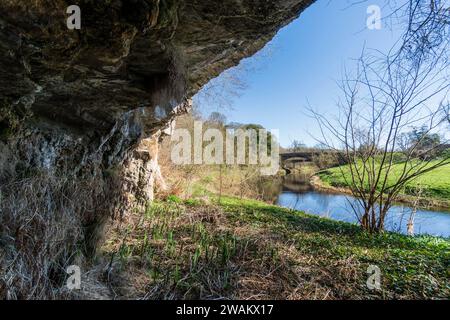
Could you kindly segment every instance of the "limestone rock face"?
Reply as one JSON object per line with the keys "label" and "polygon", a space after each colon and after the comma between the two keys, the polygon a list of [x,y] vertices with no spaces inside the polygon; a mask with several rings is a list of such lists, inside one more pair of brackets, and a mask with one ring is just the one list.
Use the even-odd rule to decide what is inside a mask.
{"label": "limestone rock face", "polygon": [[[258,50],[273,37],[277,30],[294,19],[313,1],[309,0],[81,0],[74,1],[53,0],[2,0],[0,5],[0,138],[2,169],[0,177],[10,175],[21,168],[10,167],[21,163],[20,167],[29,166],[49,169],[61,166],[77,168],[87,163],[99,163],[106,168],[122,163],[142,138],[150,137],[170,121],[172,110],[194,94],[209,80]],[[67,8],[75,3],[81,10],[81,30],[69,30],[67,26]]]}
{"label": "limestone rock face", "polygon": [[[27,215],[27,206],[22,204],[29,196],[24,194],[20,201],[14,198],[23,181],[27,181],[31,194],[34,186],[49,185],[49,193],[37,191],[32,206],[50,209],[48,216],[69,199],[71,216],[79,215],[85,230],[91,230],[110,209],[114,212],[118,205],[134,201],[144,203],[152,198],[155,181],[161,180],[157,160],[158,139],[176,115],[189,109],[189,100],[203,85],[226,69],[238,64],[242,58],[252,55],[266,44],[280,28],[296,18],[314,0],[32,0],[0,0],[0,190],[3,200],[0,205],[0,245],[4,239],[15,239],[13,225]],[[66,11],[70,5],[78,5],[81,10],[81,30],[68,30],[67,21],[71,14]],[[68,190],[83,190],[83,196]]]}
{"label": "limestone rock face", "polygon": [[[278,29],[293,20],[312,0],[185,0],[82,0],[74,1],[52,0],[3,0],[0,4],[0,66],[2,70],[0,77],[0,96],[20,112],[32,111],[33,116],[53,125],[66,126],[78,131],[108,131],[125,112],[142,108],[149,108],[146,116],[154,121],[168,113],[182,99],[195,93],[202,85],[225,69],[237,64],[241,59],[254,53],[270,40]],[[81,9],[81,30],[68,30],[66,23],[67,15],[66,10],[70,4],[77,4]],[[159,115],[155,113],[156,106],[160,107]]]}
{"label": "limestone rock face", "polygon": [[[314,0],[24,0],[0,0],[0,298],[44,298],[56,292],[50,288],[46,291],[47,279],[73,258],[75,244],[84,243],[86,252],[94,250],[98,232],[109,213],[117,213],[120,206],[132,201],[144,203],[153,197],[153,183],[161,179],[157,162],[158,139],[177,113],[189,109],[189,99],[208,81],[263,47],[279,29],[297,17]],[[67,26],[67,7],[77,4],[81,10],[81,30],[69,30]],[[31,292],[42,294],[29,296]]]}

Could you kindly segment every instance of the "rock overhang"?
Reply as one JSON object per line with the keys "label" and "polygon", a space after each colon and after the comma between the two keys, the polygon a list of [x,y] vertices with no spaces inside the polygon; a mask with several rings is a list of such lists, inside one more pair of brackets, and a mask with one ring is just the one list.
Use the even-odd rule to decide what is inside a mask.
{"label": "rock overhang", "polygon": [[[0,96],[12,106],[12,111],[21,114],[28,112],[34,119],[74,129],[108,131],[125,112],[148,107],[149,123],[158,122],[155,112],[157,106],[168,114],[176,103],[195,94],[203,85],[226,69],[236,65],[242,58],[250,56],[263,47],[279,29],[297,17],[313,0],[189,0],[95,0],[66,1],[62,0],[4,0],[0,5],[0,69]],[[66,7],[77,4],[81,10],[82,26],[80,30],[68,30]]]}

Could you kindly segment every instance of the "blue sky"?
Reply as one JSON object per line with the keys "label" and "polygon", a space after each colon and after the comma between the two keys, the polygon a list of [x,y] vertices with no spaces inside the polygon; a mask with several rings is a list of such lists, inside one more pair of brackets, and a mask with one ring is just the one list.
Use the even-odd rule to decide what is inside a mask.
{"label": "blue sky", "polygon": [[240,96],[233,99],[232,108],[221,108],[213,102],[201,106],[202,111],[207,114],[213,111],[219,111],[227,116],[228,121],[234,121],[244,123],[258,123],[269,129],[279,129],[281,145],[287,148],[295,138],[311,146],[317,142],[310,136],[320,134],[314,121],[305,114],[305,108],[308,103],[314,108],[322,112],[332,114],[337,111],[336,102],[340,94],[336,82],[342,78],[343,68],[352,69],[364,46],[384,51],[390,48],[396,37],[395,33],[384,21],[381,30],[369,30],[366,23],[369,16],[367,9],[369,5],[378,4],[383,9],[384,0],[378,1],[373,0],[349,7],[350,0],[319,0],[301,14],[300,18],[281,30],[257,58],[244,59],[243,65],[256,66],[255,70],[246,72],[241,76],[248,87],[241,92]]}

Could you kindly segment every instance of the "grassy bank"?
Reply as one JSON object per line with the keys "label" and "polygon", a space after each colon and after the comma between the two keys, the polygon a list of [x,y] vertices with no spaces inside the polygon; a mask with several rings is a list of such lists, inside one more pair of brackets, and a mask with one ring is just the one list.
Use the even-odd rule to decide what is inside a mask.
{"label": "grassy bank", "polygon": [[[108,286],[116,298],[209,299],[228,298],[251,299],[331,299],[450,298],[450,240],[430,237],[409,237],[388,233],[374,236],[364,233],[356,226],[320,218],[256,201],[222,197],[219,204],[215,198],[182,201],[175,197],[171,197],[166,201],[152,204],[144,214],[137,212],[130,214],[122,224],[127,228],[118,227],[112,232],[103,249],[103,254],[111,259],[108,276]],[[381,291],[367,289],[367,268],[371,265],[377,265],[381,270]]]}
{"label": "grassy bank", "polygon": [[[431,171],[407,183],[401,195],[402,200],[408,202],[408,199],[413,199],[410,197],[415,197],[421,189],[421,195],[422,201],[429,205],[432,205],[444,207],[450,207],[450,164]],[[348,184],[351,180],[350,172],[347,166],[328,169],[317,174],[324,187],[330,186],[336,188],[348,188]],[[388,185],[394,182],[396,178],[400,175],[403,168],[402,164],[393,165],[391,172],[388,176]]]}

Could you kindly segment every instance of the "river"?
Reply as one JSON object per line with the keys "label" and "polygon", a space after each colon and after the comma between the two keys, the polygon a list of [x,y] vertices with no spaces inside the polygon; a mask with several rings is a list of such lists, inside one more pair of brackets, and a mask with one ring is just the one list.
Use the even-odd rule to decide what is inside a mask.
{"label": "river", "polygon": [[[278,182],[279,186],[271,188],[272,201],[281,206],[306,212],[310,214],[325,217],[336,220],[353,223],[358,223],[357,218],[351,207],[350,203],[357,204],[357,199],[351,196],[347,195],[316,191],[310,186],[308,177],[300,175],[288,175]],[[450,211],[435,210],[429,209],[418,209],[414,221],[414,235],[425,234],[446,237],[450,237]],[[397,204],[390,209],[386,221],[386,230],[408,234],[407,227],[412,209],[406,205]]]}

